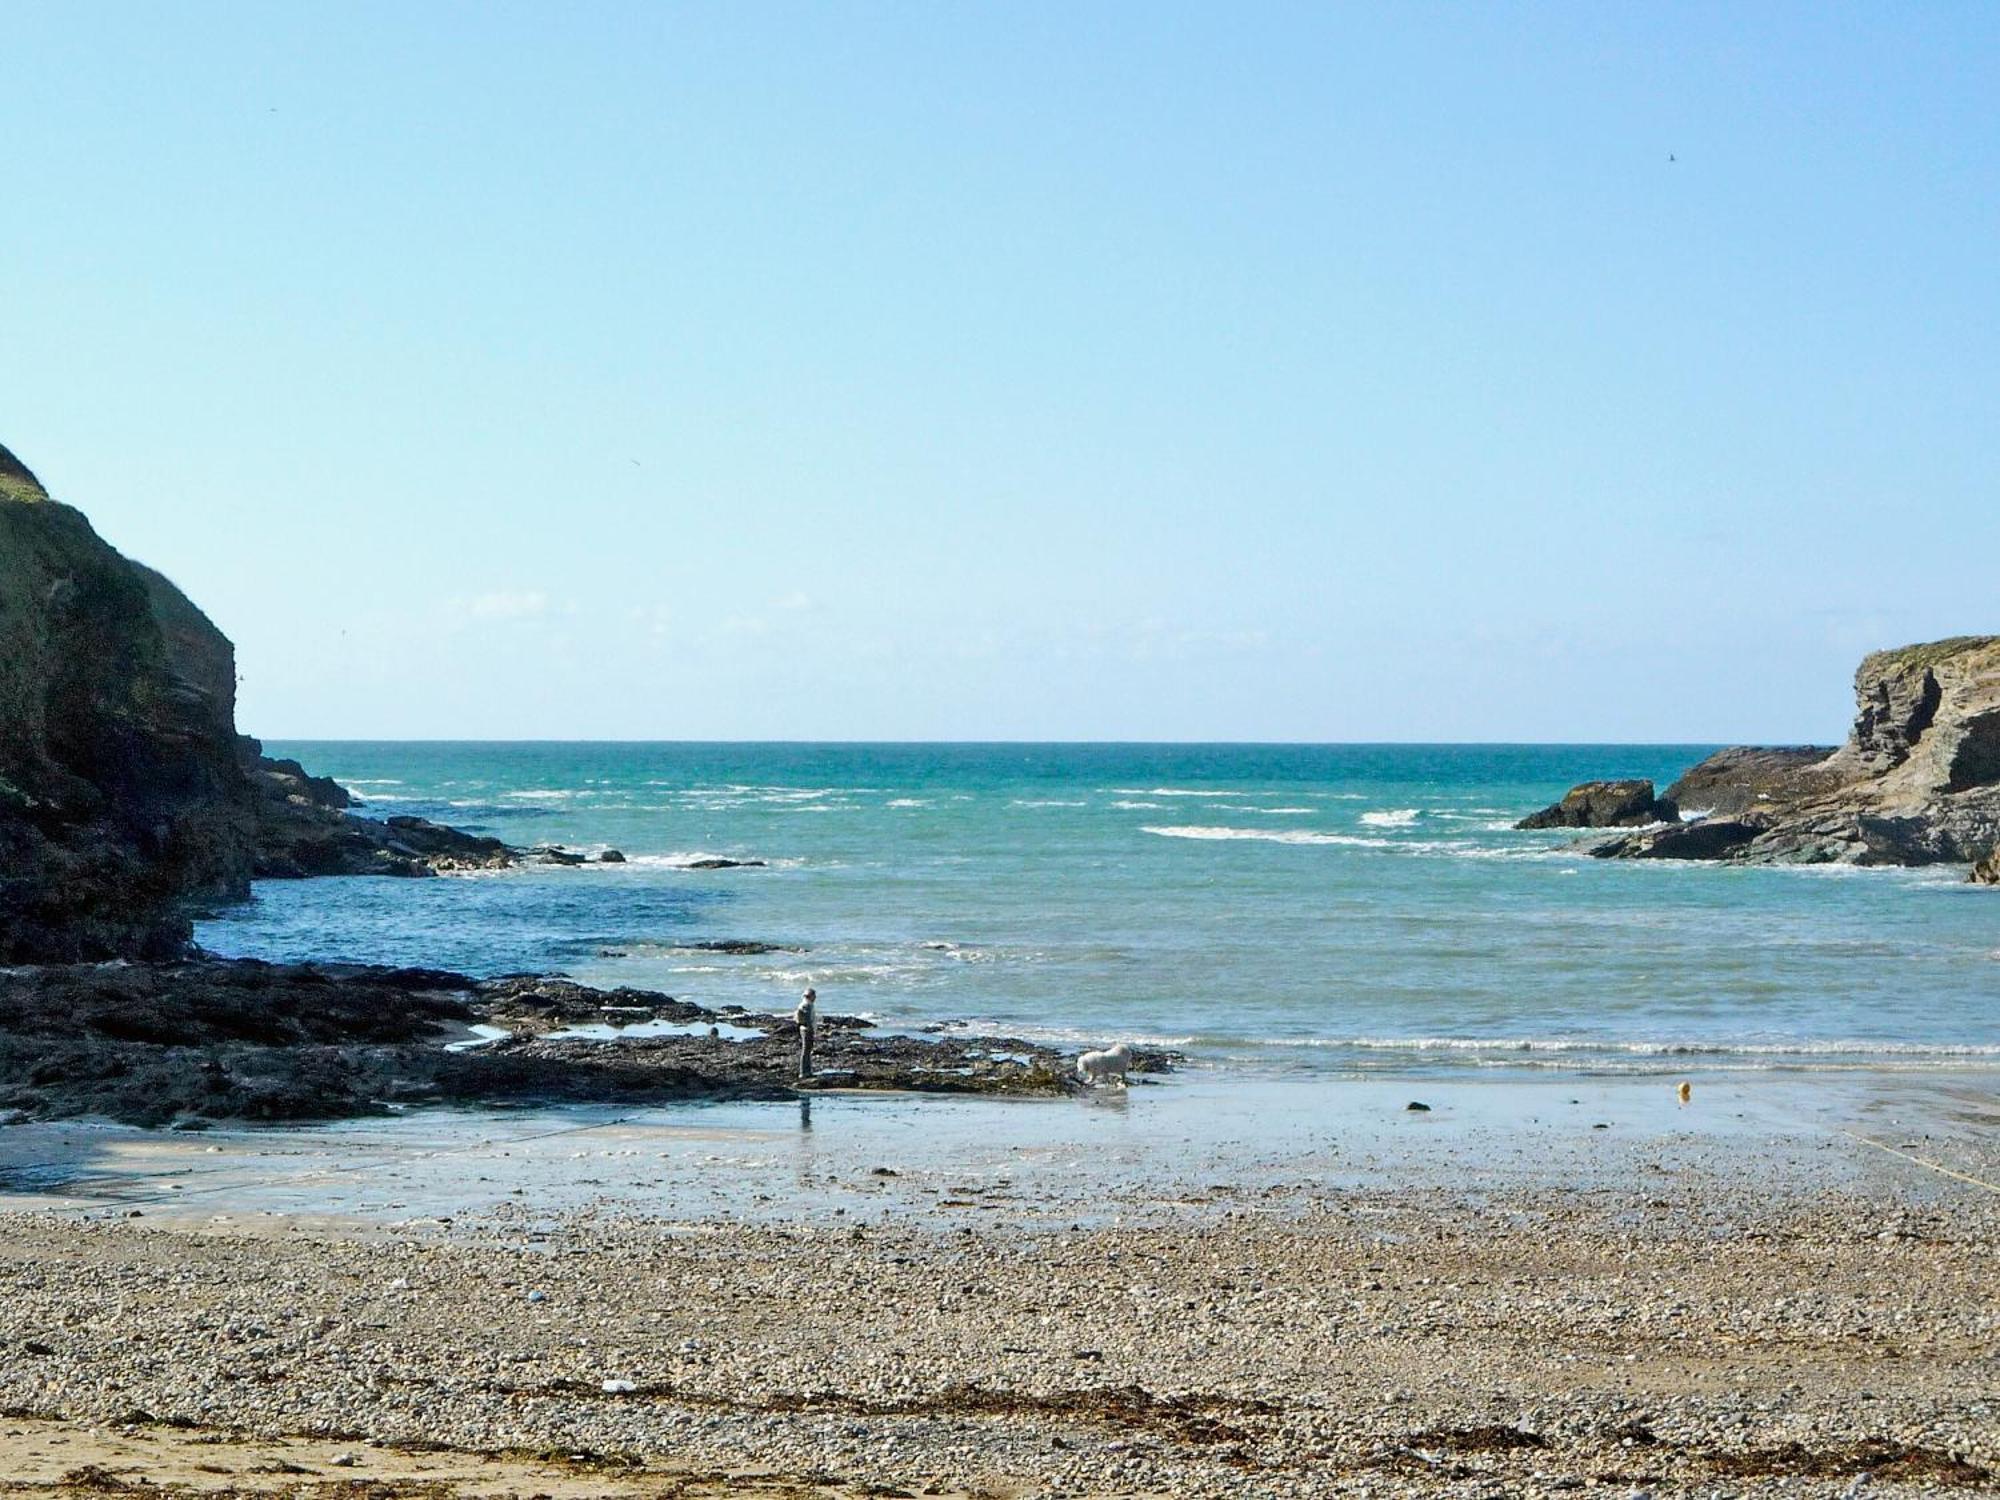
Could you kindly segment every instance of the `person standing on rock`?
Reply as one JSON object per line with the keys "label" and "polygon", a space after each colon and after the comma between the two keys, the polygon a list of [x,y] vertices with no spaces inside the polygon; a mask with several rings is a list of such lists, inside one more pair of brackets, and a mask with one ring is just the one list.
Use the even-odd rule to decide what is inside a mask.
{"label": "person standing on rock", "polygon": [[816,990],[809,987],[804,992],[799,1005],[795,1008],[794,1018],[798,1028],[799,1052],[798,1075],[801,1080],[813,1077],[813,1054],[816,1037]]}

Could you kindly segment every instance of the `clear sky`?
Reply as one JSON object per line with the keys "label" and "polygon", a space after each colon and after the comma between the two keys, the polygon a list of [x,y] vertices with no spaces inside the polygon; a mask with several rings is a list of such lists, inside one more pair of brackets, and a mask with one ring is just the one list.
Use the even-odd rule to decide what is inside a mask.
{"label": "clear sky", "polygon": [[639,4],[0,4],[0,437],[120,548],[172,574],[239,644],[243,726],[265,736],[1789,740],[1838,737],[1864,649],[2000,625],[2000,5],[1964,4]]}

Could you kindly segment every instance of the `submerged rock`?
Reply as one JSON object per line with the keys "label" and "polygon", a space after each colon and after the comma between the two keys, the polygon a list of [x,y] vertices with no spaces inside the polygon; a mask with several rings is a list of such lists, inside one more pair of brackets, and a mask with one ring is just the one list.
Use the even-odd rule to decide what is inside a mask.
{"label": "submerged rock", "polygon": [[1680,814],[1674,801],[1656,797],[1653,781],[1646,779],[1587,781],[1572,788],[1559,802],[1521,820],[1515,827],[1522,829],[1628,827],[1677,822]]}

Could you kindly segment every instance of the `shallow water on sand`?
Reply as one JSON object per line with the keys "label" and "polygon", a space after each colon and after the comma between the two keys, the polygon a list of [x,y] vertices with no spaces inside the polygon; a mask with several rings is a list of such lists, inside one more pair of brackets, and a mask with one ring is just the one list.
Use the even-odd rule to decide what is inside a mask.
{"label": "shallow water on sand", "polygon": [[[1199,1067],[1302,1076],[1812,1070],[2000,1070],[2000,899],[1954,870],[1746,869],[1591,861],[1559,833],[1517,833],[1511,822],[1588,776],[1645,775],[1664,785],[1708,747],[1335,746],[1331,747],[289,743],[272,748],[349,783],[378,815],[413,812],[527,843],[622,849],[629,862],[422,881],[262,882],[252,902],[201,925],[199,940],[220,953],[438,964],[479,972],[563,970],[589,982],[656,988],[706,1004],[771,1009],[816,983],[825,1007],[905,1027],[952,1023],[1075,1044],[1134,1038],[1185,1047]],[[708,855],[767,861],[761,868],[691,870]],[[769,952],[729,953],[698,946],[729,938],[775,945]]]}
{"label": "shallow water on sand", "polygon": [[578,1212],[612,1212],[696,1224],[808,1220],[831,1226],[916,1214],[951,1227],[1087,1223],[1204,1211],[1258,1211],[1261,1199],[1428,1189],[1465,1201],[1519,1190],[1630,1191],[1726,1180],[1782,1199],[1892,1180],[1902,1195],[1961,1190],[1965,1175],[1992,1182],[2000,1104],[1980,1076],[1695,1074],[1693,1101],[1682,1107],[1670,1083],[1637,1075],[1582,1078],[1490,1073],[1429,1080],[1419,1100],[1407,1081],[1376,1076],[1336,1084],[1304,1075],[1239,1078],[1209,1071],[1087,1099],[1033,1100],[822,1094],[791,1103],[693,1104],[647,1109],[439,1110],[322,1126],[164,1133],[86,1122],[48,1122],[0,1131],[0,1205],[223,1229],[501,1223],[528,1230]]}

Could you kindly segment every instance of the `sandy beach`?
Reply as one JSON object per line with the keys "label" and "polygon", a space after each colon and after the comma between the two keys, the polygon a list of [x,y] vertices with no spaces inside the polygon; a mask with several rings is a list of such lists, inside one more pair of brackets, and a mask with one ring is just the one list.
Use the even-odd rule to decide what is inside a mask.
{"label": "sandy beach", "polygon": [[637,1117],[436,1115],[327,1129],[160,1136],[86,1125],[19,1127],[5,1138],[10,1207],[0,1238],[0,1494],[109,1493],[135,1482],[241,1494],[858,1495],[1780,1494],[1957,1493],[2000,1484],[2000,1224],[1990,1079],[1779,1079],[1700,1077],[1684,1111],[1661,1080],[1358,1084],[1338,1108],[1198,1077],[1135,1090],[1116,1105],[821,1099],[803,1132],[794,1107],[741,1105]]}

